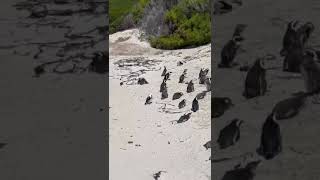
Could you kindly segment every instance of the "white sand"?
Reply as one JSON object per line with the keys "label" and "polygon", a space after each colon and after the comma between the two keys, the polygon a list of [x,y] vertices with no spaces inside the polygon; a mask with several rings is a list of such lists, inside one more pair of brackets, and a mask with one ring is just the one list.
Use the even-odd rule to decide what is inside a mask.
{"label": "white sand", "polygon": [[[288,21],[296,19],[313,22],[316,28],[310,39],[310,44],[315,46],[319,44],[320,40],[320,24],[317,18],[320,14],[319,10],[320,2],[311,0],[302,1],[298,0],[284,1],[263,0],[263,1],[248,0],[243,2],[243,6],[232,13],[221,16],[216,16],[215,23],[215,35],[214,37],[217,49],[214,58],[214,68],[220,60],[220,52],[222,47],[231,37],[237,23],[247,24],[248,26],[244,33],[245,39],[243,48],[247,51],[239,55],[236,60],[242,64],[246,62],[252,63],[260,53],[270,53],[277,56],[276,61],[271,61],[269,65],[281,67],[283,61],[279,56],[280,49],[282,48],[282,38],[286,30],[286,24],[283,20]],[[261,127],[267,116],[271,111],[275,103],[290,96],[293,92],[304,91],[303,81],[300,76],[296,76],[289,73],[285,73],[280,69],[267,72],[267,80],[269,84],[269,91],[266,96],[246,101],[242,96],[244,80],[246,73],[240,71],[236,69],[232,70],[216,68],[212,71],[216,72],[214,92],[216,96],[227,96],[232,98],[236,106],[220,118],[214,120],[214,135],[216,138],[220,130],[230,122],[234,117],[244,120],[240,141],[235,146],[222,151],[216,149],[214,159],[236,156],[249,152],[254,153],[260,142]],[[281,128],[283,139],[283,152],[272,160],[264,161],[258,166],[255,179],[260,180],[275,179],[288,180],[301,179],[316,180],[320,178],[319,163],[320,142],[317,140],[320,127],[319,114],[320,106],[308,103],[305,109],[296,117],[279,123]],[[220,180],[226,171],[231,169],[237,164],[241,162],[241,158],[236,160],[217,163],[213,164],[213,179]],[[245,163],[260,157],[255,157],[244,162]]]}
{"label": "white sand", "polygon": [[[198,48],[172,51],[161,51],[151,48],[148,43],[138,39],[139,33],[138,29],[133,29],[110,35],[110,91],[110,120],[109,124],[110,148],[110,180],[130,179],[135,180],[148,180],[153,179],[153,174],[159,171],[167,171],[162,173],[160,179],[177,180],[206,180],[210,179],[210,172],[211,164],[209,160],[211,150],[207,150],[202,146],[210,139],[211,133],[210,122],[210,92],[204,99],[199,100],[200,110],[192,114],[190,120],[184,123],[178,124],[172,124],[171,121],[176,120],[184,113],[190,111],[193,98],[200,92],[206,89],[204,85],[199,85],[197,80],[198,74],[201,68],[210,68],[210,45],[204,46]],[[130,67],[125,70],[121,70],[114,63],[122,59],[141,58],[160,60],[160,62],[153,67],[155,71],[147,71],[139,77],[145,77],[149,84],[145,85],[126,85],[120,86],[119,83],[125,79],[120,80],[120,75],[128,74],[129,72],[144,69],[144,67]],[[168,70],[173,72],[167,84],[169,97],[164,100],[160,99],[161,95],[159,90],[162,79],[161,75],[164,64]],[[195,92],[187,94],[186,91],[187,84],[178,84],[178,80],[184,69],[188,69],[186,81],[190,81],[192,79],[195,83]],[[179,91],[185,93],[179,100],[172,101],[172,94]],[[179,111],[177,105],[184,97],[187,102],[187,106]],[[144,105],[145,99],[151,93],[153,96],[153,103],[150,105]],[[162,112],[163,103],[167,103],[166,110],[180,113],[172,114]],[[181,66],[177,66],[178,60],[186,63]],[[116,42],[120,37],[128,40],[121,42]],[[187,56],[194,58],[193,60],[184,60]],[[128,141],[134,142],[128,145]],[[136,146],[137,143],[142,146]]]}

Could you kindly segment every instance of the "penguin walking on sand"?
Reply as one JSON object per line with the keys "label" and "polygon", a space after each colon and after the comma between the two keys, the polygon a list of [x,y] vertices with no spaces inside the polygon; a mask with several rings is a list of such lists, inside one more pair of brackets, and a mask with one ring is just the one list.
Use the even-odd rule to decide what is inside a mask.
{"label": "penguin walking on sand", "polygon": [[197,112],[199,109],[199,104],[197,98],[194,98],[193,102],[192,103],[192,108],[191,109],[193,112]]}
{"label": "penguin walking on sand", "polygon": [[206,89],[207,91],[211,91],[212,87],[211,86],[211,78],[206,78],[204,82],[205,86],[206,84]]}
{"label": "penguin walking on sand", "polygon": [[181,109],[186,106],[186,100],[184,98],[181,102],[180,101],[178,105],[179,109]]}
{"label": "penguin walking on sand", "polygon": [[209,71],[209,69],[207,69],[203,70],[202,67],[199,73],[199,84],[204,84],[204,83],[206,79],[206,77]]}
{"label": "penguin walking on sand", "polygon": [[232,120],[232,122],[225,127],[220,131],[219,136],[217,142],[219,145],[220,149],[225,149],[235,144],[240,138],[240,126],[243,122],[243,121],[236,118],[237,119]]}
{"label": "penguin walking on sand", "polygon": [[164,66],[164,69],[161,75],[161,76],[165,76],[167,72],[166,66]]}
{"label": "penguin walking on sand", "polygon": [[162,91],[161,94],[162,92],[161,97],[161,99],[165,99],[168,98],[168,90],[166,86]]}
{"label": "penguin walking on sand", "polygon": [[234,36],[223,48],[221,52],[221,61],[218,65],[218,68],[230,68],[236,65],[233,62],[239,48],[240,48],[242,40],[244,39],[240,36]]}
{"label": "penguin walking on sand", "polygon": [[187,86],[187,93],[190,93],[194,91],[194,83],[192,81],[191,79]]}
{"label": "penguin walking on sand", "polygon": [[198,100],[203,99],[206,95],[206,93],[208,92],[205,91],[201,92],[198,94],[197,93],[196,99]]}
{"label": "penguin walking on sand", "polygon": [[262,160],[256,160],[258,161],[253,161],[248,163],[245,167],[241,168],[242,167],[236,167],[232,170],[227,171],[222,178],[222,180],[253,180],[255,176],[255,171],[257,167],[261,161]]}
{"label": "penguin walking on sand", "polygon": [[256,151],[258,154],[262,156],[267,160],[273,159],[276,156],[282,151],[282,139],[281,135],[280,128],[277,122],[275,122],[275,118],[273,114],[270,114],[267,118],[263,125],[262,130],[262,132],[260,142],[260,146]]}
{"label": "penguin walking on sand", "polygon": [[171,79],[168,78],[170,78],[170,74],[173,72],[167,72],[164,77],[165,82],[166,81]]}
{"label": "penguin walking on sand", "polygon": [[174,100],[178,99],[183,96],[183,93],[181,92],[178,92],[174,93],[174,94],[172,98],[172,100]]}
{"label": "penguin walking on sand", "polygon": [[191,116],[191,112],[186,114],[185,114],[180,117],[178,121],[177,119],[177,123],[181,123],[185,122],[189,120]]}
{"label": "penguin walking on sand", "polygon": [[253,66],[252,66],[247,74],[245,81],[245,89],[243,93],[243,96],[248,99],[253,98],[258,96],[262,96],[266,93],[267,89],[266,72],[265,63],[263,59],[259,58],[255,61],[255,62]]}
{"label": "penguin walking on sand", "polygon": [[152,102],[152,95],[151,94],[147,96],[145,103],[145,105],[153,103]]}

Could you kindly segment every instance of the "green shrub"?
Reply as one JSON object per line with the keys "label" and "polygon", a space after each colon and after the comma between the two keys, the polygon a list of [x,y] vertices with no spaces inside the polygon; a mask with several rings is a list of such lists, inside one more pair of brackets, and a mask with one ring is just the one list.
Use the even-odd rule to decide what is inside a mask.
{"label": "green shrub", "polygon": [[151,46],[155,48],[166,49],[176,49],[189,47],[200,46],[205,44],[210,43],[211,33],[210,27],[211,29],[209,6],[209,0],[183,0],[176,6],[166,13],[165,17],[166,23],[174,25],[171,28],[172,34],[167,36],[153,37],[151,40]]}

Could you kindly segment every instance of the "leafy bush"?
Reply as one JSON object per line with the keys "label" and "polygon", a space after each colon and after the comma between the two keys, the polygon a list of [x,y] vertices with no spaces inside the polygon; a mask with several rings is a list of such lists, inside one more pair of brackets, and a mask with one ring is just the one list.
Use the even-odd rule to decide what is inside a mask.
{"label": "leafy bush", "polygon": [[173,24],[171,29],[172,33],[168,36],[152,37],[150,42],[152,47],[163,49],[176,49],[189,47],[198,46],[206,44],[210,42],[211,34],[210,27],[211,29],[209,4],[209,0],[181,0],[179,4],[166,13],[165,19],[168,24]]}

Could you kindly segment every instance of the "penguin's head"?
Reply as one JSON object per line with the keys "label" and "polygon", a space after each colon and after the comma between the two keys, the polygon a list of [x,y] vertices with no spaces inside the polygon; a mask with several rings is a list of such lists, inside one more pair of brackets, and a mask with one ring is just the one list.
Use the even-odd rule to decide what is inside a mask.
{"label": "penguin's head", "polygon": [[292,30],[296,32],[298,30],[300,22],[297,20],[293,20],[295,21],[291,21],[288,25],[290,30]]}
{"label": "penguin's head", "polygon": [[239,35],[235,35],[232,39],[232,41],[237,45],[235,46],[240,46],[242,42],[244,39],[244,38]]}

